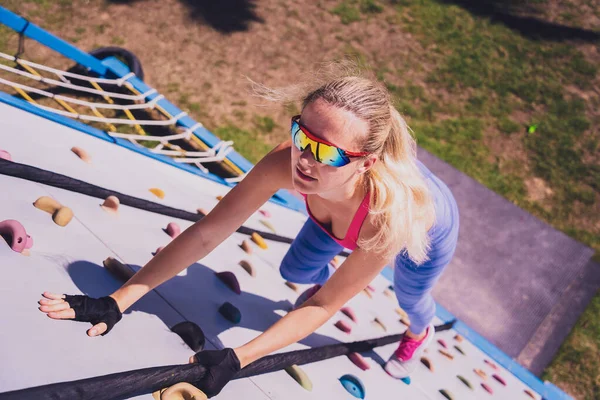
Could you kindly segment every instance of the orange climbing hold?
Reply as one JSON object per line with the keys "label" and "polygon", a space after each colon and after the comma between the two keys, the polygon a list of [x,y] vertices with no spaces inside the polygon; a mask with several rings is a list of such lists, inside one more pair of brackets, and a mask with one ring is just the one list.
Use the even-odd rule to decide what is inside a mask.
{"label": "orange climbing hold", "polygon": [[197,213],[201,214],[205,216],[208,215],[209,211],[204,208],[198,208],[197,211]]}
{"label": "orange climbing hold", "polygon": [[348,358],[358,367],[362,370],[368,370],[370,369],[370,365],[364,357],[359,353],[354,352],[349,354],[348,353]]}
{"label": "orange climbing hold", "polygon": [[496,364],[490,361],[491,360],[484,359],[484,362],[494,369],[497,370],[499,369]]}
{"label": "orange climbing hold", "polygon": [[240,247],[248,254],[252,254],[253,252],[252,248],[248,240],[243,240],[241,245]]}
{"label": "orange climbing hold", "polygon": [[194,386],[186,382],[180,382],[170,387],[162,389],[153,393],[152,395],[155,400],[207,400],[208,398],[205,393],[200,390]]}
{"label": "orange climbing hold", "polygon": [[219,201],[223,199],[223,196],[222,195],[218,195],[217,197],[216,195],[216,199]]}
{"label": "orange climbing hold", "polygon": [[524,389],[525,394],[526,394],[530,397],[535,400],[536,398],[534,394],[529,390],[528,389]]}
{"label": "orange climbing hold", "polygon": [[91,158],[89,154],[84,149],[77,147],[73,147],[72,146],[71,151],[75,154],[83,161],[89,164],[91,163]]}
{"label": "orange climbing hold", "polygon": [[25,229],[21,223],[15,220],[5,220],[0,222],[0,236],[4,237],[12,250],[19,253],[26,254],[25,252],[33,246],[33,239],[27,234]]}
{"label": "orange climbing hold", "polygon": [[252,232],[251,238],[259,247],[263,249],[267,249],[268,247],[264,239],[256,232],[254,232],[253,234]]}
{"label": "orange climbing hold", "polygon": [[479,369],[474,369],[474,372],[478,375],[483,379],[487,379],[487,375],[483,370]]}
{"label": "orange climbing hold", "polygon": [[167,226],[165,230],[165,231],[168,235],[174,239],[175,238],[181,233],[181,230],[179,226],[176,222],[170,222]]}
{"label": "orange climbing hold", "polygon": [[63,206],[54,213],[52,217],[53,221],[58,225],[62,227],[65,227],[72,219],[74,215],[72,210],[70,208],[66,207]]}
{"label": "orange climbing hold", "polygon": [[118,279],[124,282],[128,281],[135,273],[128,267],[116,259],[111,257],[107,257],[103,262],[104,267],[114,276]]}
{"label": "orange climbing hold", "polygon": [[162,189],[158,188],[153,188],[149,189],[149,191],[159,198],[162,199],[164,199],[165,195],[165,193]]}
{"label": "orange climbing hold", "polygon": [[117,196],[111,195],[106,198],[101,206],[104,210],[109,212],[116,213],[118,212],[118,209],[120,205],[120,201]]}
{"label": "orange climbing hold", "polygon": [[456,334],[454,337],[455,340],[460,343],[463,342],[464,338],[459,334]]}
{"label": "orange climbing hold", "polygon": [[60,203],[53,198],[48,196],[41,196],[33,203],[34,207],[51,214],[53,214],[62,207]]}
{"label": "orange climbing hold", "polygon": [[443,355],[450,360],[453,360],[454,358],[454,356],[448,352],[443,349],[438,349],[439,352]]}

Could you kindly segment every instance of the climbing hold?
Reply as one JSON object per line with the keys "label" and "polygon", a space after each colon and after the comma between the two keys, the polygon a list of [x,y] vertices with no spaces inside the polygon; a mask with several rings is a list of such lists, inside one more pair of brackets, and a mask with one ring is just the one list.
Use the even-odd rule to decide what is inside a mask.
{"label": "climbing hold", "polygon": [[291,282],[287,281],[285,282],[286,286],[287,286],[293,290],[297,292],[298,290],[298,286],[295,284]]}
{"label": "climbing hold", "polygon": [[383,291],[384,295],[390,298],[394,299],[395,297],[395,292],[387,288]]}
{"label": "climbing hold", "polygon": [[457,375],[457,378],[464,384],[471,389],[473,389],[472,385],[471,384],[467,379],[460,375]]}
{"label": "climbing hold", "polygon": [[275,227],[268,221],[266,220],[262,220],[261,218],[260,222],[266,227],[273,232],[276,233]]}
{"label": "climbing hold", "polygon": [[164,246],[161,246],[159,247],[155,250],[154,255],[158,254],[158,253],[164,249]]}
{"label": "climbing hold", "polygon": [[348,334],[352,332],[351,331],[352,328],[346,321],[342,320],[338,320],[334,325],[340,330]]}
{"label": "climbing hold", "polygon": [[496,374],[494,374],[491,376],[495,379],[500,383],[505,386],[507,385],[505,380],[503,378]]}
{"label": "climbing hold", "polygon": [[533,393],[529,390],[528,389],[524,389],[524,392],[530,397],[535,400],[536,398]]}
{"label": "climbing hold", "polygon": [[271,213],[267,210],[263,209],[260,209],[259,211],[264,217],[269,218],[271,217]]}
{"label": "climbing hold", "polygon": [[41,196],[33,203],[34,207],[35,207],[48,213],[53,214],[62,207],[60,203],[53,198],[48,196]]}
{"label": "climbing hold", "polygon": [[367,285],[366,289],[370,291],[372,293],[374,293],[376,291],[374,287],[370,285]]}
{"label": "climbing hold", "polygon": [[395,310],[397,314],[404,318],[408,318],[408,316],[407,314],[402,308],[398,307]]}
{"label": "climbing hold", "polygon": [[72,219],[74,214],[73,215],[73,211],[69,208],[63,206],[54,213],[52,217],[53,221],[58,225],[62,227],[66,226]]}
{"label": "climbing hold", "polygon": [[257,232],[253,232],[255,233],[252,233],[251,238],[259,247],[263,249],[267,249],[268,248],[266,243],[262,237]]}
{"label": "climbing hold", "polygon": [[344,307],[340,309],[340,311],[354,322],[356,323],[357,322],[357,318],[353,310],[349,307]]}
{"label": "climbing hold", "polygon": [[240,322],[241,320],[241,314],[240,310],[230,303],[226,302],[221,305],[222,306],[218,309],[222,316],[231,322],[236,324]]}
{"label": "climbing hold", "polygon": [[432,372],[434,372],[434,368],[433,365],[430,360],[426,357],[421,357],[420,362]]}
{"label": "climbing hold", "polygon": [[294,364],[294,365],[286,367],[285,371],[305,389],[311,392],[313,387],[312,383],[306,373],[298,366]]}
{"label": "climbing hold", "polygon": [[12,161],[12,158],[9,152],[4,150],[0,150],[0,159],[4,159],[8,161]]}
{"label": "climbing hold", "polygon": [[465,353],[462,349],[462,348],[457,345],[454,345],[454,347],[457,351],[463,355],[465,355]]}
{"label": "climbing hold", "polygon": [[170,236],[174,239],[175,238],[181,233],[181,229],[177,223],[175,222],[170,222],[164,231]]}
{"label": "climbing hold", "polygon": [[405,378],[401,378],[401,382],[402,380],[406,385],[410,385],[411,383],[411,378],[409,377],[403,377]]}
{"label": "climbing hold", "polygon": [[240,247],[248,254],[252,254],[253,252],[252,248],[248,240],[243,240],[241,245]]}
{"label": "climbing hold", "polygon": [[483,370],[479,369],[474,369],[474,372],[478,375],[483,379],[487,379],[487,375]]}
{"label": "climbing hold", "polygon": [[455,359],[454,358],[454,356],[448,352],[442,349],[438,349],[439,352],[447,358],[451,360]]}
{"label": "climbing hold", "polygon": [[73,147],[72,146],[71,151],[75,154],[83,161],[89,164],[91,163],[91,158],[89,154],[84,149],[77,147]]}
{"label": "climbing hold", "polygon": [[135,273],[128,267],[116,259],[111,257],[107,257],[103,262],[104,267],[115,277],[120,280],[124,282],[128,281]]}
{"label": "climbing hold", "polygon": [[153,188],[149,189],[149,191],[159,198],[162,199],[164,199],[165,195],[164,191],[162,189],[156,188]]}
{"label": "climbing hold", "polygon": [[201,214],[205,216],[210,212],[204,208],[198,208],[197,211],[197,213]]}
{"label": "climbing hold", "polygon": [[15,220],[5,220],[0,222],[0,236],[4,237],[4,238],[10,246],[12,250],[19,253],[23,253],[27,249],[31,248],[33,245],[33,241],[31,237],[26,233],[25,229],[22,224]]}
{"label": "climbing hold", "polygon": [[402,318],[401,317],[400,322],[403,324],[408,327],[409,325],[410,327],[410,320],[407,318]]}
{"label": "climbing hold", "polygon": [[207,400],[208,398],[205,393],[200,390],[194,386],[186,382],[180,382],[170,387],[161,389],[161,390],[152,393],[154,400]]}
{"label": "climbing hold", "polygon": [[488,393],[493,394],[493,391],[491,387],[485,383],[481,383],[481,385]]}
{"label": "climbing hold", "polygon": [[245,260],[241,260],[239,263],[239,264],[250,276],[255,277],[256,275],[256,271],[255,269],[249,261]]}
{"label": "climbing hold", "polygon": [[442,347],[446,349],[448,348],[446,343],[443,339],[439,339],[437,340],[438,342]]}
{"label": "climbing hold", "polygon": [[348,374],[343,376],[339,379],[343,387],[352,395],[357,398],[361,399],[365,399],[365,388],[362,382],[356,377],[352,375]]}
{"label": "climbing hold", "polygon": [[369,290],[365,288],[365,289],[362,290],[362,293],[366,295],[368,297],[372,299],[373,298],[372,294]]}
{"label": "climbing hold", "polygon": [[216,273],[216,276],[234,292],[239,295],[241,294],[240,286],[236,276],[235,275],[235,274],[229,271],[226,271],[222,272]]}
{"label": "climbing hold", "polygon": [[174,325],[170,330],[180,336],[185,343],[195,352],[199,352],[203,350],[205,345],[205,337],[204,333],[200,327],[193,322],[189,321],[184,321]]}
{"label": "climbing hold", "polygon": [[218,195],[217,197],[216,195],[216,199],[219,201],[223,199],[223,196],[222,195]]}
{"label": "climbing hold", "polygon": [[384,323],[377,317],[371,322],[375,325],[380,327],[383,331],[387,332],[387,329]]}
{"label": "climbing hold", "polygon": [[105,211],[116,213],[118,210],[120,204],[120,200],[116,196],[112,195],[106,198],[101,206]]}
{"label": "climbing hold", "polygon": [[370,369],[370,365],[366,360],[360,353],[353,352],[348,354],[348,358],[358,367],[362,370],[366,370]]}
{"label": "climbing hold", "polygon": [[454,337],[455,340],[460,343],[461,341],[462,343],[464,339],[460,334],[456,334]]}
{"label": "climbing hold", "polygon": [[440,389],[439,391],[445,398],[449,400],[453,400],[454,398],[453,396],[448,390],[444,389]]}
{"label": "climbing hold", "polygon": [[340,265],[341,264],[340,257],[336,256],[331,260],[331,262],[332,266],[337,269]]}
{"label": "climbing hold", "polygon": [[486,359],[484,359],[484,362],[494,369],[497,370],[499,369],[496,364]]}

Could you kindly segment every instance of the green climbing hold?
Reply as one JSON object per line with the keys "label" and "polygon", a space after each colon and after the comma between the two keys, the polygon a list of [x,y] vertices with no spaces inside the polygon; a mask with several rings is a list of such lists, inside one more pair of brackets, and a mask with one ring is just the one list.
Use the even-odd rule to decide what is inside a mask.
{"label": "green climbing hold", "polygon": [[237,324],[241,321],[241,314],[240,310],[230,303],[228,302],[224,302],[219,309],[220,314],[225,318],[231,322]]}
{"label": "green climbing hold", "polygon": [[445,398],[449,400],[453,400],[454,398],[452,394],[447,390],[446,389],[442,389],[438,391],[445,397]]}
{"label": "green climbing hold", "polygon": [[344,388],[353,396],[360,399],[365,399],[365,388],[362,382],[356,377],[352,375],[348,374],[343,376],[339,379]]}
{"label": "green climbing hold", "polygon": [[535,133],[536,130],[538,126],[537,124],[531,124],[533,125],[529,125],[527,130],[529,134],[534,133]]}
{"label": "green climbing hold", "polygon": [[305,389],[311,392],[313,387],[312,383],[307,375],[301,368],[296,365],[291,366],[287,367],[286,366],[285,371]]}
{"label": "green climbing hold", "polygon": [[468,387],[471,389],[473,389],[472,385],[471,384],[467,379],[460,375],[457,375],[457,378],[462,382]]}
{"label": "green climbing hold", "polygon": [[454,345],[454,347],[457,351],[463,355],[465,355],[465,353],[458,345]]}

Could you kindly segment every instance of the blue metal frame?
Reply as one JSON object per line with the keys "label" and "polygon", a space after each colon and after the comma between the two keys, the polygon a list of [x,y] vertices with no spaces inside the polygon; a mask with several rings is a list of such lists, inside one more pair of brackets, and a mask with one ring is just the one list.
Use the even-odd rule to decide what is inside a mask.
{"label": "blue metal frame", "polygon": [[[125,65],[115,58],[110,57],[101,61],[6,9],[0,5],[0,23],[9,27],[75,61],[102,76],[122,77],[131,71]],[[216,175],[204,173],[198,169],[187,165],[175,162],[169,157],[156,154],[143,147],[135,146],[127,140],[111,137],[105,132],[80,122],[39,108],[0,91],[0,101],[88,134],[103,140],[118,144],[136,152],[227,186],[234,186]],[[572,398],[548,381],[543,382],[461,321],[457,320],[454,329],[497,362],[547,400],[566,400]],[[306,214],[304,203],[287,192],[281,191],[270,201]],[[231,152],[227,158],[245,172],[251,168],[252,164],[237,152]],[[220,140],[205,128],[198,128],[195,133],[203,141],[212,147]],[[136,76],[128,80],[138,92],[144,93],[152,89]],[[177,115],[182,111],[164,98],[157,103],[172,115]],[[437,304],[437,317],[446,322],[456,319],[448,310]],[[197,122],[187,116],[179,120],[182,126],[190,128]],[[393,283],[393,269],[387,267],[381,274]],[[155,98],[158,94],[148,95],[148,100]]]}

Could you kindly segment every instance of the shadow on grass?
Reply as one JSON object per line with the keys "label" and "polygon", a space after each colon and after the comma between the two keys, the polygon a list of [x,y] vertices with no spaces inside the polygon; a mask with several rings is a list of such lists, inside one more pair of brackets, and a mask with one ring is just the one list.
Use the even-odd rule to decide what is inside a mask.
{"label": "shadow on grass", "polygon": [[438,2],[448,4],[453,4],[461,7],[473,14],[479,17],[488,17],[491,21],[500,23],[528,38],[535,40],[546,40],[560,42],[571,40],[587,42],[594,42],[600,40],[600,32],[575,27],[571,27],[551,22],[545,21],[535,17],[529,16],[520,16],[519,13],[532,13],[537,10],[530,2],[521,0],[437,0]]}
{"label": "shadow on grass", "polygon": [[[255,10],[256,7],[255,0],[179,0],[189,8],[191,17],[205,23],[221,33],[231,33],[241,31],[247,31],[251,23],[255,22],[264,23],[263,19],[259,17]],[[123,4],[131,4],[139,2],[143,2],[143,0],[107,0],[112,3]]]}

